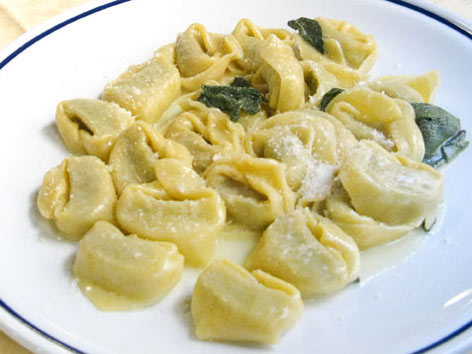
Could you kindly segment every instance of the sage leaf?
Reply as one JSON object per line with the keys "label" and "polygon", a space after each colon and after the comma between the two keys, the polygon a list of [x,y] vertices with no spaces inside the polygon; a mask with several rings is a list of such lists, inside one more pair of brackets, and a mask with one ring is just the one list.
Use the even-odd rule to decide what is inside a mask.
{"label": "sage leaf", "polygon": [[415,120],[422,133],[425,145],[425,157],[422,161],[436,168],[444,164],[449,162],[454,158],[470,144],[466,139],[466,134],[465,130],[461,130],[461,124],[459,119],[445,110],[435,105],[424,103],[411,103],[415,111]]}
{"label": "sage leaf", "polygon": [[235,77],[233,81],[230,85],[230,86],[237,87],[251,87],[251,84],[245,79],[241,77]]}
{"label": "sage leaf", "polygon": [[243,111],[249,114],[255,114],[261,110],[261,102],[264,101],[264,97],[260,91],[255,88],[246,86],[249,85],[243,78],[236,78],[230,86],[220,86],[202,85],[202,90],[200,96],[196,99],[209,107],[213,107],[218,108],[225,113],[229,115],[232,121],[237,121],[240,115]]}
{"label": "sage leaf", "polygon": [[315,20],[303,17],[301,17],[295,20],[291,20],[288,22],[288,26],[299,32],[300,36],[310,44],[314,48],[322,54],[325,52],[324,47],[324,42],[323,38],[322,29],[319,23]]}
{"label": "sage leaf", "polygon": [[433,228],[435,225],[437,221],[437,218],[432,219],[434,220],[429,221],[425,219],[421,225],[422,229],[426,232],[430,232]]}
{"label": "sage leaf", "polygon": [[338,88],[331,88],[322,98],[320,104],[320,110],[324,112],[326,108],[331,101],[333,99],[339,94],[345,90]]}

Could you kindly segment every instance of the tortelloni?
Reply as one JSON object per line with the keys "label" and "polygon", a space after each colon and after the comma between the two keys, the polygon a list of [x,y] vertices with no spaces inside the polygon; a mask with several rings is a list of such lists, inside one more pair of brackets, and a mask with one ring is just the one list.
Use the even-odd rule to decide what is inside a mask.
{"label": "tortelloni", "polygon": [[423,163],[414,161],[401,155],[394,155],[386,151],[377,144],[369,141],[363,141],[352,152],[340,170],[339,177],[346,191],[355,210],[359,213],[373,218],[378,221],[393,225],[411,224],[419,226],[425,217],[433,213],[442,199],[443,185],[442,175],[435,169]]}
{"label": "tortelloni", "polygon": [[114,211],[116,199],[115,189],[107,166],[98,158],[94,156],[67,157],[60,165],[48,171],[44,178],[43,183],[39,191],[37,202],[38,208],[42,216],[53,221],[63,236],[71,240],[79,240],[88,229],[96,222],[102,220],[110,222],[114,222]]}
{"label": "tortelloni", "polygon": [[239,266],[226,260],[219,260],[213,262],[199,277],[194,288],[191,304],[191,310],[195,325],[195,332],[198,338],[205,340],[240,341],[269,344],[278,342],[281,335],[287,330],[300,318],[303,308],[303,303],[299,291],[292,285],[286,282],[260,270],[256,270],[251,273]]}
{"label": "tortelloni", "polygon": [[120,133],[133,124],[134,119],[129,112],[119,107],[117,104],[94,99],[73,99],[75,100],[63,101],[57,106],[56,117],[57,126],[60,134],[63,139],[66,146],[71,152],[78,154],[88,154],[97,156],[105,162],[107,162],[114,143]]}
{"label": "tortelloni", "polygon": [[292,47],[294,42],[292,34],[289,31],[281,29],[263,28],[256,26],[254,23],[247,19],[240,19],[232,33],[241,45],[243,51],[244,57],[235,62],[243,69],[245,73],[255,73],[263,63],[262,56],[267,44],[267,40],[269,36],[275,36],[280,40]]}
{"label": "tortelloni", "polygon": [[341,72],[332,72],[323,64],[310,60],[304,60],[299,63],[303,69],[305,85],[305,100],[312,105],[319,107],[323,97],[327,92],[333,88],[349,89],[353,87],[366,77],[365,75],[353,70],[345,70]]}
{"label": "tortelloni", "polygon": [[422,103],[432,103],[439,84],[440,78],[439,72],[435,69],[424,74],[416,76],[411,75],[389,76],[379,77],[367,83],[368,87],[376,91],[384,93],[390,97],[402,99],[409,102]]}
{"label": "tortelloni", "polygon": [[297,192],[301,205],[324,200],[329,194],[339,164],[348,150],[358,143],[349,131],[344,128],[340,123],[327,114],[319,111],[295,111],[275,115],[258,125],[256,129],[247,136],[246,147],[249,153],[259,157],[276,159],[286,166],[287,182],[293,191]]}
{"label": "tortelloni", "polygon": [[201,85],[211,80],[218,80],[222,79],[230,64],[234,61],[243,57],[243,52],[237,40],[231,35],[223,35],[207,32],[206,28],[201,24],[192,24],[184,33],[180,34],[177,38],[175,51],[176,55],[176,64],[182,76],[181,82],[183,90],[192,91],[199,89]]}
{"label": "tortelloni", "polygon": [[146,184],[130,184],[123,191],[117,203],[116,212],[117,221],[122,229],[148,239],[172,242],[178,246],[179,250],[190,263],[197,265],[206,263],[212,258],[218,233],[222,228],[226,218],[224,203],[216,191],[205,186],[204,180],[189,166],[178,160],[172,159],[161,159],[155,162],[155,169],[156,181]]}
{"label": "tortelloni", "polygon": [[410,224],[392,225],[378,221],[368,216],[359,214],[355,211],[350,203],[349,197],[344,189],[340,185],[336,185],[333,189],[333,193],[326,200],[324,212],[327,217],[354,239],[360,250],[362,250],[384,244],[395,240],[405,235],[416,227],[416,225]]}
{"label": "tortelloni", "polygon": [[288,282],[296,286],[304,297],[321,294],[326,294],[338,290],[354,280],[358,276],[360,261],[360,255],[359,250],[354,240],[331,221],[321,216],[312,213],[305,209],[298,209],[293,212],[282,216],[275,220],[265,231],[246,263],[249,269],[260,269]]}
{"label": "tortelloni", "polygon": [[356,28],[344,21],[321,18],[315,19],[321,25],[324,51],[324,55],[313,47],[299,35],[295,34],[295,53],[301,61],[305,75],[307,96],[310,97],[310,102],[318,105],[321,98],[328,90],[334,87],[343,88],[351,88],[367,78],[367,74],[376,62],[378,54],[377,46],[373,37],[362,33]]}
{"label": "tortelloni", "polygon": [[381,93],[373,91],[366,87],[357,87],[344,91],[333,98],[326,108],[326,112],[331,114],[335,117],[342,123],[354,134],[357,139],[368,139],[376,141],[386,149],[390,151],[395,151],[401,154],[417,161],[421,161],[424,157],[425,147],[422,134],[415,122],[415,114],[411,105],[405,101],[398,99],[393,99]]}
{"label": "tortelloni", "polygon": [[226,115],[216,109],[201,108],[201,104],[196,108],[178,115],[165,131],[165,137],[178,142],[186,147],[192,155],[193,159],[193,167],[198,173],[202,174],[207,167],[216,159],[223,156],[241,154],[244,149],[243,145],[244,131],[241,125],[231,122]]}
{"label": "tortelloni", "polygon": [[315,19],[321,27],[324,46],[324,54],[321,53],[307,42],[299,35],[295,35],[297,50],[301,58],[305,60],[311,60],[325,64],[327,64],[327,68],[334,67],[330,64],[334,63],[339,65],[337,69],[343,71],[339,66],[359,71],[361,73],[367,73],[373,66],[377,60],[378,52],[376,43],[373,36],[364,34],[355,27],[345,21],[343,21],[318,17]]}
{"label": "tortelloni", "polygon": [[110,157],[109,165],[111,169],[111,174],[116,187],[120,194],[128,184],[136,183],[140,184],[154,181],[156,179],[154,171],[154,165],[157,160],[163,158],[171,158],[180,160],[191,167],[192,161],[192,157],[185,147],[174,141],[165,138],[160,134],[148,123],[141,121],[137,121],[134,125],[125,131],[117,140]]}
{"label": "tortelloni", "polygon": [[[272,344],[300,317],[303,305],[301,297],[322,296],[343,288],[358,277],[361,251],[399,238],[421,225],[427,230],[443,195],[442,174],[423,163],[448,161],[468,145],[458,119],[431,104],[439,83],[439,73],[435,70],[416,76],[387,76],[371,79],[369,73],[378,57],[375,39],[342,20],[298,18],[286,24],[295,30],[259,27],[246,18],[239,21],[231,34],[211,33],[201,24],[192,24],[171,43],[158,48],[148,61],[130,68],[104,87],[101,99],[76,99],[59,102],[56,114],[57,127],[69,151],[79,156],[69,157],[46,174],[37,199],[38,210],[68,239],[80,242],[73,270],[85,295],[101,310],[120,310],[151,305],[169,292],[179,281],[185,264],[199,268],[222,256],[237,260],[253,272],[225,260],[215,260],[199,277],[195,285],[191,307],[197,337],[204,340],[243,341]],[[446,134],[431,134],[444,129]]]}
{"label": "tortelloni", "polygon": [[260,158],[255,158],[248,155],[240,155],[229,158],[224,158],[215,162],[209,167],[204,176],[208,185],[218,191],[225,203],[228,214],[235,220],[253,229],[263,229],[277,217],[294,209],[295,197],[287,183],[284,166],[275,160]]}
{"label": "tortelloni", "polygon": [[266,45],[260,55],[262,61],[262,65],[254,75],[252,79],[252,84],[263,92],[268,92],[268,99],[270,108],[280,112],[294,110],[302,107],[304,103],[305,93],[305,85],[303,69],[295,57],[292,48],[274,35],[269,35]]}
{"label": "tortelloni", "polygon": [[135,235],[125,236],[118,228],[104,221],[99,221],[84,235],[79,244],[79,249],[73,265],[74,274],[79,280],[79,284],[84,293],[100,310],[120,310],[149,305],[157,301],[165,295],[176,285],[182,274],[184,263],[184,258],[178,251],[176,245],[171,243],[145,240],[141,239]]}
{"label": "tortelloni", "polygon": [[160,57],[156,57],[140,65],[132,66],[115,80],[106,85],[103,92],[103,99],[107,101],[115,102],[135,115],[137,119],[144,120],[151,123],[158,121],[161,115],[167,108],[181,93],[181,81],[179,72],[172,62]]}

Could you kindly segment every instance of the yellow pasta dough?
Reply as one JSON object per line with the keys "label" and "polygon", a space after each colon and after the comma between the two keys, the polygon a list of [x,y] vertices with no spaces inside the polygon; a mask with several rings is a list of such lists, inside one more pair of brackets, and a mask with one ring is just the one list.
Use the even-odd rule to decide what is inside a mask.
{"label": "yellow pasta dough", "polygon": [[[302,297],[322,296],[339,290],[358,278],[362,250],[399,239],[431,218],[443,197],[443,176],[423,161],[430,163],[431,147],[421,122],[421,110],[431,113],[431,104],[439,84],[439,71],[433,70],[420,75],[370,77],[369,73],[377,59],[378,49],[374,38],[344,21],[318,17],[315,21],[304,17],[287,23],[302,34],[284,29],[259,27],[248,19],[240,19],[230,35],[211,32],[202,24],[194,23],[176,37],[176,41],[158,48],[147,62],[129,68],[104,88],[101,99],[76,99],[59,102],[56,115],[57,126],[69,152],[83,156],[67,157],[60,165],[47,172],[37,198],[38,209],[45,218],[52,220],[63,237],[80,242],[73,270],[85,295],[101,310],[122,310],[151,305],[166,295],[180,280],[185,264],[195,267],[207,266],[196,281],[190,306],[197,337],[203,340],[238,341],[272,345],[300,318],[303,308]],[[461,130],[437,151],[447,160],[467,143]],[[247,268],[219,258],[227,250]],[[451,120],[455,130],[461,129],[454,117],[440,117]]]}
{"label": "yellow pasta dough", "polygon": [[287,173],[287,181],[291,188],[296,191],[301,187],[309,169],[321,164],[332,166],[332,175],[338,160],[338,151],[336,131],[332,123],[326,119],[326,113],[312,111],[314,112],[288,112],[275,115],[258,125],[257,129],[247,136],[247,151],[256,156],[275,159],[285,164]]}
{"label": "yellow pasta dough", "polygon": [[376,61],[378,54],[377,45],[373,37],[362,33],[354,26],[344,21],[329,19],[319,17],[315,19],[321,26],[323,36],[325,53],[324,55],[311,46],[299,35],[295,35],[296,39],[297,49],[301,58],[313,60],[319,62],[331,64],[334,63],[344,67],[356,70],[362,73],[366,73],[372,68]]}
{"label": "yellow pasta dough", "polygon": [[206,264],[212,258],[218,233],[224,225],[226,213],[223,201],[213,189],[206,187],[203,179],[187,165],[176,159],[159,159],[154,165],[157,181],[146,184],[132,184],[127,186],[122,193],[117,203],[116,216],[120,227],[127,231],[148,239],[172,242],[178,245],[179,250],[191,264]]}
{"label": "yellow pasta dough", "polygon": [[375,78],[375,79],[367,83],[368,87],[374,90],[382,92],[393,98],[399,98],[411,102],[419,102],[432,103],[439,84],[440,78],[439,72],[435,69],[424,74],[416,76],[412,75],[388,76]]}
{"label": "yellow pasta dough", "polygon": [[401,155],[394,155],[386,151],[377,144],[369,141],[363,141],[352,152],[349,159],[341,167],[339,177],[350,198],[352,204],[357,212],[383,222],[394,225],[398,225],[412,223],[418,227],[426,216],[435,210],[437,206],[442,199],[443,183],[442,175],[433,168],[423,163],[411,160]]}
{"label": "yellow pasta dough", "polygon": [[63,139],[66,146],[71,152],[78,154],[88,154],[97,156],[107,163],[112,148],[119,134],[133,124],[134,119],[129,112],[119,107],[117,104],[93,99],[75,99],[61,102],[57,107],[56,116],[57,126],[60,134]]}
{"label": "yellow pasta dough", "polygon": [[152,123],[158,121],[161,115],[167,108],[180,94],[181,79],[178,71],[173,64],[167,60],[160,57],[156,57],[140,65],[132,66],[115,80],[106,85],[103,92],[103,99],[107,101],[115,102],[135,115],[137,119],[143,120]]}
{"label": "yellow pasta dough", "polygon": [[365,87],[357,87],[345,91],[336,96],[327,106],[326,111],[334,116],[338,119],[355,135],[357,139],[368,139],[376,141],[386,149],[390,151],[395,151],[420,162],[423,158],[425,149],[422,134],[415,122],[415,114],[412,107],[405,101],[397,99],[393,99],[381,93],[376,92]]}
{"label": "yellow pasta dough", "polygon": [[281,29],[263,28],[257,26],[248,19],[240,19],[232,33],[233,35],[238,41],[243,51],[244,57],[235,61],[239,66],[243,68],[244,72],[253,73],[263,64],[262,55],[267,45],[267,38],[270,36],[275,36],[280,40],[291,46],[293,45],[293,36],[289,31]]}
{"label": "yellow pasta dough", "polygon": [[202,108],[200,103],[196,108],[178,115],[165,131],[165,137],[178,142],[186,147],[192,155],[193,159],[193,168],[200,174],[216,159],[221,156],[239,154],[243,153],[243,145],[244,129],[238,124],[231,122],[226,115],[218,110]]}
{"label": "yellow pasta dough", "polygon": [[[310,101],[318,105],[321,98],[329,89],[334,87],[341,88],[351,88],[367,78],[367,74],[371,69],[375,63],[378,55],[377,46],[373,37],[362,33],[356,28],[344,21],[333,20],[322,18],[315,19],[320,25],[322,29],[324,46],[324,55],[304,40],[300,35],[295,34],[295,45],[294,49],[297,56],[302,62],[308,82],[312,81],[312,93],[313,97]],[[320,88],[314,91],[313,87]]]}
{"label": "yellow pasta dough", "polygon": [[191,166],[192,161],[192,157],[185,147],[172,140],[166,139],[147,123],[142,121],[137,121],[133,126],[128,129],[118,138],[110,156],[109,165],[111,169],[111,174],[116,187],[120,194],[128,184],[138,183],[137,184],[147,183],[155,180],[154,165],[157,160],[161,158],[172,158],[177,159]]}
{"label": "yellow pasta dough", "polygon": [[365,78],[365,75],[353,70],[336,70],[337,66],[335,65],[322,64],[311,60],[304,60],[299,63],[303,69],[305,85],[305,101],[318,107],[319,107],[323,97],[327,92],[333,88],[341,88],[345,89],[354,87],[359,82]]}
{"label": "yellow pasta dough", "polygon": [[102,220],[110,222],[114,222],[114,210],[116,199],[115,189],[107,166],[98,158],[94,156],[67,157],[60,165],[50,170],[45,176],[39,192],[37,202],[38,208],[42,216],[53,221],[63,236],[72,240],[79,240],[88,229],[96,222]]}
{"label": "yellow pasta dough", "polygon": [[405,235],[417,226],[413,224],[408,224],[392,225],[376,220],[371,217],[357,213],[350,204],[349,196],[341,186],[333,187],[333,194],[326,200],[324,214],[355,240],[356,243],[361,250],[380,245],[393,241]]}
{"label": "yellow pasta dough", "polygon": [[295,197],[287,184],[284,166],[274,160],[251,157],[247,155],[241,155],[219,160],[210,165],[204,176],[209,186],[217,190],[224,201],[229,216],[253,229],[263,229],[277,217],[284,213],[292,211],[294,207]]}
{"label": "yellow pasta dough", "polygon": [[[79,249],[73,265],[74,274],[79,280],[80,285],[84,292],[98,308],[105,310],[119,310],[149,305],[157,301],[165,295],[176,285],[182,274],[184,262],[184,258],[178,251],[176,246],[171,243],[146,240],[141,239],[135,235],[126,236],[116,227],[104,221],[99,221],[84,235],[79,244]],[[102,292],[106,292],[108,297],[100,296]],[[115,301],[109,301],[111,297]]]}
{"label": "yellow pasta dough", "polygon": [[270,35],[267,40],[267,44],[261,54],[262,65],[254,75],[252,82],[256,88],[260,88],[263,92],[268,90],[268,96],[269,106],[273,109],[277,111],[283,112],[301,108],[304,102],[304,77],[302,68],[294,55],[292,48],[274,35]]}
{"label": "yellow pasta dough", "polygon": [[192,24],[186,31],[177,37],[176,46],[176,64],[182,76],[181,82],[184,89],[190,91],[199,89],[201,85],[211,80],[218,80],[222,78],[232,61],[242,58],[243,55],[242,50],[237,40],[231,35],[224,36],[219,34],[209,33],[202,24]]}
{"label": "yellow pasta dough", "polygon": [[266,229],[247,262],[248,269],[260,269],[280,278],[292,284],[298,288],[304,297],[319,294],[325,294],[338,290],[356,278],[360,268],[360,256],[358,248],[353,239],[329,220],[304,209],[298,209],[292,213],[283,215],[277,219]]}
{"label": "yellow pasta dough", "polygon": [[279,337],[295,323],[301,315],[303,304],[299,291],[293,286],[286,282],[260,270],[256,270],[251,273],[239,266],[226,260],[219,260],[212,263],[199,277],[195,285],[192,297],[191,308],[197,337],[204,340],[243,341],[267,344],[279,342]]}

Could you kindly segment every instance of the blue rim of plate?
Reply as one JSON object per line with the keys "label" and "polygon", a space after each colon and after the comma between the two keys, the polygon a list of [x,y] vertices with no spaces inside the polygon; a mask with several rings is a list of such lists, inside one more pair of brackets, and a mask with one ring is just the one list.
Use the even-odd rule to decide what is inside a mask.
{"label": "blue rim of plate", "polygon": [[[38,41],[52,33],[64,27],[85,17],[123,3],[129,2],[132,0],[115,0],[86,11],[64,21],[48,29],[34,37],[22,45],[0,62],[0,70],[21,53]],[[63,348],[68,349],[74,353],[83,354],[87,353],[80,350],[52,336],[29,321],[0,299],[0,307],[34,331]],[[442,16],[416,5],[407,2],[402,0],[384,0],[420,13],[427,16],[447,26],[472,40],[472,34],[466,31]],[[472,327],[472,320],[442,338],[426,346],[411,353],[412,354],[419,354],[424,353],[443,344]]]}

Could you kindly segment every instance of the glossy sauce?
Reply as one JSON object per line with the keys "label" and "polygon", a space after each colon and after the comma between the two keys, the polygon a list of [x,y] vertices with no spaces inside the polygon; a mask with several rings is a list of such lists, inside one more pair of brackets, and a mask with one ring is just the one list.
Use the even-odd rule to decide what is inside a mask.
{"label": "glossy sauce", "polygon": [[[361,252],[361,264],[359,276],[360,280],[360,287],[364,285],[375,277],[414,256],[416,252],[420,250],[427,239],[428,235],[423,229],[417,228],[401,238],[393,242],[366,250]],[[213,259],[224,258],[239,264],[243,264],[245,260],[258,241],[263,232],[249,229],[246,225],[230,221],[225,224],[218,239]],[[90,301],[99,309],[105,311],[119,311],[130,310],[145,307],[151,304],[122,296],[87,283],[79,281],[78,286]],[[182,281],[194,282],[204,268],[185,267]],[[446,208],[442,203],[438,208],[437,221],[435,226],[429,233],[433,234],[440,228]]]}
{"label": "glossy sauce", "polygon": [[431,231],[426,232],[420,227],[413,230],[406,235],[395,241],[389,243],[365,250],[361,252],[361,264],[359,276],[362,287],[369,281],[385,271],[390,269],[414,256],[422,247],[427,240],[429,235],[433,235],[440,228],[446,212],[446,205],[442,202],[438,207],[436,217],[436,221]]}
{"label": "glossy sauce", "polygon": [[[217,242],[215,253],[213,259],[221,258],[225,258],[237,263],[242,264],[247,256],[260,238],[261,232],[252,230],[241,224],[231,222],[227,222],[221,233]],[[120,311],[131,310],[151,305],[149,303],[126,297],[104,289],[98,286],[79,280],[78,286],[86,297],[99,309],[103,311]],[[187,280],[193,284],[204,267],[200,268],[186,267],[183,275],[182,280]],[[172,296],[172,290],[169,295]]]}
{"label": "glossy sauce", "polygon": [[138,300],[131,299],[106,290],[98,286],[93,285],[83,281],[79,280],[78,282],[78,286],[86,297],[99,309],[103,311],[121,311],[130,310],[142,307],[149,305],[148,303],[139,302]]}

